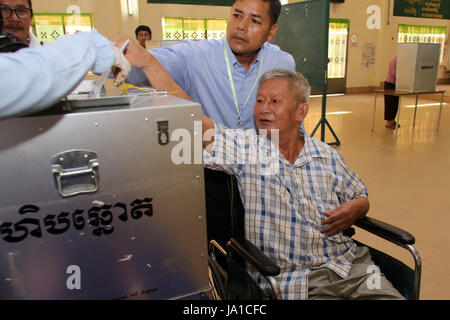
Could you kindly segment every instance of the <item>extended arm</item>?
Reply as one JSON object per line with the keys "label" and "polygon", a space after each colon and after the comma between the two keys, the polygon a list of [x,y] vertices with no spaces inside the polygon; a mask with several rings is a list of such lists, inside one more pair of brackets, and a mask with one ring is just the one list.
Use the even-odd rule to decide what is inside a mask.
{"label": "extended arm", "polygon": [[[116,45],[117,47],[121,47],[124,42],[128,39],[130,42],[125,52],[125,56],[133,66],[141,68],[144,72],[150,82],[154,84],[153,87],[158,90],[164,90],[175,96],[189,100],[192,100],[181,87],[174,81],[163,67],[153,55],[138,44],[134,40],[127,38],[120,40]],[[215,125],[213,120],[203,114],[202,116],[203,147],[205,148],[214,141],[214,133]]]}
{"label": "extended arm", "polygon": [[158,90],[164,90],[173,95],[189,100],[192,100],[186,93],[170,76],[155,57],[149,52],[142,47],[135,41],[126,37],[120,41],[115,45],[120,48],[124,42],[128,39],[130,42],[125,52],[125,56],[130,62],[134,66],[142,69],[148,79],[154,88]]}
{"label": "extended arm", "polygon": [[[69,36],[64,36],[53,43],[36,49],[22,49],[16,53],[0,55],[0,97],[0,119],[12,116],[18,116],[39,111],[55,103],[73,90],[84,77],[90,69],[101,74],[115,63],[117,55],[110,42],[94,30],[88,33],[80,33]],[[118,77],[124,79],[124,73],[119,73]]]}

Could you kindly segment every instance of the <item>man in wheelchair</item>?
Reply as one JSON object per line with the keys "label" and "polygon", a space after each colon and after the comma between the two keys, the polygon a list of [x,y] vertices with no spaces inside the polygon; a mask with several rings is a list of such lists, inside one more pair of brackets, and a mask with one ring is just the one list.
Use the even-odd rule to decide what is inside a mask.
{"label": "man in wheelchair", "polygon": [[[346,165],[338,152],[326,144],[303,133],[300,127],[309,110],[308,102],[311,89],[307,80],[299,73],[284,69],[273,69],[261,77],[254,113],[257,130],[231,130],[203,115],[204,151],[205,165],[212,169],[225,171],[236,176],[245,210],[245,237],[280,267],[281,273],[276,277],[284,299],[405,299],[381,273],[376,286],[371,281],[375,265],[366,247],[357,247],[351,238],[342,233],[368,212],[369,205],[367,189],[358,175]],[[250,273],[263,288],[269,288],[268,282],[251,269]]]}

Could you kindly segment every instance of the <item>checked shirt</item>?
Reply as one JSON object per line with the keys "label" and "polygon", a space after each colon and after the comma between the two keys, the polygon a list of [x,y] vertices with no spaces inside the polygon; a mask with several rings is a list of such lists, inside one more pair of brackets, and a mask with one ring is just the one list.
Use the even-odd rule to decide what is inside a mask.
{"label": "checked shirt", "polygon": [[[339,153],[325,143],[304,134],[305,143],[294,165],[290,164],[266,136],[259,134],[253,130],[232,130],[216,123],[214,142],[204,151],[204,161],[206,166],[212,169],[225,171],[237,177],[241,196],[245,211],[245,237],[280,267],[281,273],[276,278],[280,286],[284,299],[308,299],[308,275],[311,270],[327,267],[343,278],[348,277],[355,254],[356,246],[351,239],[341,233],[327,238],[320,230],[324,227],[320,222],[327,217],[322,213],[330,211],[348,201],[362,196],[368,197],[367,190],[363,182],[353,170],[347,167]],[[268,283],[250,268],[250,272],[263,287],[268,287]]]}

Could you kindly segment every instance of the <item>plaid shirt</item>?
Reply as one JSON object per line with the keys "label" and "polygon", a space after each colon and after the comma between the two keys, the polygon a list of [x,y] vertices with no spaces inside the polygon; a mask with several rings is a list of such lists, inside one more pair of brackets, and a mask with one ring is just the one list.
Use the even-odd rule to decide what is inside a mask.
{"label": "plaid shirt", "polygon": [[[347,167],[339,153],[325,143],[304,134],[305,144],[294,165],[290,164],[272,143],[264,136],[258,136],[254,130],[231,130],[216,124],[215,141],[204,151],[204,162],[207,167],[228,172],[237,177],[242,200],[245,208],[245,226],[246,238],[250,241],[280,267],[281,273],[276,278],[280,286],[284,299],[308,299],[308,275],[310,270],[327,267],[343,278],[348,277],[355,254],[356,246],[352,240],[341,233],[329,238],[319,231],[324,227],[320,222],[327,217],[322,213],[332,210],[345,202],[361,196],[368,197],[367,190],[363,182],[353,170]],[[267,287],[268,283],[251,268],[250,271],[258,282]]]}

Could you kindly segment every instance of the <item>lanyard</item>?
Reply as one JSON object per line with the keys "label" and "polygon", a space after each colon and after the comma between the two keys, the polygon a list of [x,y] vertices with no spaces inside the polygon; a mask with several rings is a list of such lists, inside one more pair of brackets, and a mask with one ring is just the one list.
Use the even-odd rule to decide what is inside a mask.
{"label": "lanyard", "polygon": [[257,83],[261,74],[264,58],[263,48],[260,49],[262,50],[261,59],[259,64],[258,73],[256,79],[250,92],[241,109],[240,110],[236,92],[236,91],[233,78],[229,59],[228,54],[226,48],[226,39],[224,39],[224,54],[227,67],[228,75],[231,88],[235,105],[236,110],[238,117],[238,128],[240,128],[241,124],[241,113],[247,104],[250,97],[255,89]]}

